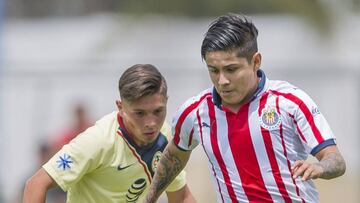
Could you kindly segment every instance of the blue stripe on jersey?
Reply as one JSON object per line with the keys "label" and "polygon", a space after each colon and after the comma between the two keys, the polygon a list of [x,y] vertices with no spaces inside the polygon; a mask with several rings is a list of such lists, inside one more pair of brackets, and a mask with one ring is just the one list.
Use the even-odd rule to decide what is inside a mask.
{"label": "blue stripe on jersey", "polygon": [[[258,86],[254,93],[252,99],[251,97],[251,101],[254,100],[263,89],[265,85],[266,80],[266,76],[264,72],[260,68],[257,72],[257,75],[260,79],[259,85]],[[213,91],[213,101],[216,106],[220,109],[221,109],[221,98],[217,91],[216,90],[214,86]]]}
{"label": "blue stripe on jersey", "polygon": [[332,145],[336,145],[335,140],[333,139],[330,139],[326,140],[318,145],[314,148],[312,150],[310,153],[314,156],[315,156],[315,154],[319,152],[321,150],[328,146]]}
{"label": "blue stripe on jersey", "polygon": [[157,138],[154,142],[143,147],[141,147],[137,146],[135,142],[133,141],[129,135],[126,130],[119,127],[125,139],[135,148],[136,152],[140,155],[141,159],[145,162],[148,168],[151,173],[152,178],[154,174],[154,172],[152,169],[152,160],[156,152],[161,151],[162,153],[168,143],[166,136],[164,135],[160,132],[158,137]]}

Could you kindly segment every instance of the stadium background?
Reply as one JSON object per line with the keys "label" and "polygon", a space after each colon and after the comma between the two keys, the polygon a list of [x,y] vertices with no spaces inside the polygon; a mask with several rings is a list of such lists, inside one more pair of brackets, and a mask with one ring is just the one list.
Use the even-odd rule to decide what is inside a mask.
{"label": "stadium background", "polygon": [[[164,0],[152,1],[110,0],[74,0],[70,1],[40,0],[14,0],[8,1],[0,0],[0,144],[0,202],[10,203],[20,193],[25,179],[36,165],[36,156],[38,145],[44,140],[51,139],[52,132],[62,128],[72,122],[69,114],[73,105],[80,102],[86,104],[94,121],[109,112],[116,110],[114,101],[118,98],[117,82],[119,76],[125,68],[136,63],[152,63],[162,71],[168,81],[169,91],[168,122],[176,109],[184,100],[210,85],[205,66],[200,57],[200,46],[203,35],[208,25],[216,16],[229,12],[242,12],[250,16],[259,29],[259,49],[263,56],[263,63],[262,67],[271,79],[286,80],[304,89],[318,104],[322,112],[326,117],[338,139],[339,147],[347,162],[347,173],[340,178],[328,181],[320,180],[316,181],[320,194],[320,202],[332,203],[343,202],[359,202],[360,174],[359,144],[360,86],[360,0],[328,1],[312,1],[290,2],[284,0],[276,1],[221,1],[209,0],[169,2]],[[200,146],[194,152],[187,167],[188,182],[199,202],[215,202],[215,193],[211,183],[206,159]]]}

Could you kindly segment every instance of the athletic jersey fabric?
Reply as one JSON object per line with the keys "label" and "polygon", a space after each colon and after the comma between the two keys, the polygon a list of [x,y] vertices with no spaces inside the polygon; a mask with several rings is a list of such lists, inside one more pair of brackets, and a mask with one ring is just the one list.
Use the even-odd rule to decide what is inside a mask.
{"label": "athletic jersey fabric", "polygon": [[178,110],[173,119],[172,124],[175,144],[182,150],[193,150],[199,143],[203,148],[208,159],[213,181],[218,197],[218,202],[318,202],[318,194],[312,180],[302,182],[300,177],[292,179],[291,165],[297,160],[305,160],[309,154],[314,155],[326,146],[335,145],[335,138],[327,122],[312,99],[304,92],[296,87],[284,81],[276,81],[267,79],[263,71],[259,69],[258,74],[260,80],[259,85],[251,101],[245,104],[235,114],[221,105],[221,98],[214,88],[210,88],[187,100]]}
{"label": "athletic jersey fabric", "polygon": [[[149,188],[154,172],[163,150],[168,142],[167,137],[163,134],[170,134],[170,127],[165,124],[162,129],[160,134],[155,142],[143,148],[139,148],[131,139],[123,125],[121,117],[116,111],[105,116],[94,125],[79,135],[66,145],[46,163],[43,167],[47,172],[67,194],[67,202],[72,203],[94,203],[133,202],[141,202]],[[166,191],[176,191],[182,188],[185,184],[185,173],[183,170],[179,175],[170,185]]]}

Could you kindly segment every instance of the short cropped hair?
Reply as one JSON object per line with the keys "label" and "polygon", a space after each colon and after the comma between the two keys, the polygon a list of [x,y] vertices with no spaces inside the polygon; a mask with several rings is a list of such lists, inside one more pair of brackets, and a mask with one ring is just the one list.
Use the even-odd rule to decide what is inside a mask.
{"label": "short cropped hair", "polygon": [[205,57],[208,52],[221,51],[237,51],[237,57],[244,57],[250,62],[253,56],[258,50],[257,42],[258,30],[252,22],[242,15],[230,13],[229,14],[221,16],[216,19],[211,23],[207,32],[206,32],[202,43],[201,50],[202,59],[206,60]]}
{"label": "short cropped hair", "polygon": [[148,64],[136,64],[127,69],[122,75],[119,80],[118,86],[120,94],[120,98],[129,102],[134,102],[145,96],[151,95],[159,93],[167,97],[167,85],[165,79],[155,66]]}

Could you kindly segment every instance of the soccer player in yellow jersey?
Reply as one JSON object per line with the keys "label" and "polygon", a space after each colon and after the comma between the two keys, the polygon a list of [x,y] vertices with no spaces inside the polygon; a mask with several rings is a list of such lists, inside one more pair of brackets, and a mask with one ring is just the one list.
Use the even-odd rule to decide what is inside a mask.
{"label": "soccer player in yellow jersey", "polygon": [[[166,114],[167,94],[167,84],[161,73],[151,64],[138,64],[127,69],[122,75],[119,81],[120,100],[115,102],[119,110],[109,114],[97,121],[95,125],[85,130],[59,151],[40,169],[26,182],[23,203],[36,203],[45,202],[47,192],[50,188],[58,186],[67,192],[67,203],[98,203],[141,202],[148,190],[161,155],[168,142],[166,135],[170,133],[170,129],[164,122]],[[189,203],[196,202],[185,181],[185,173],[183,170],[167,189],[167,197],[169,203],[185,202]]]}

